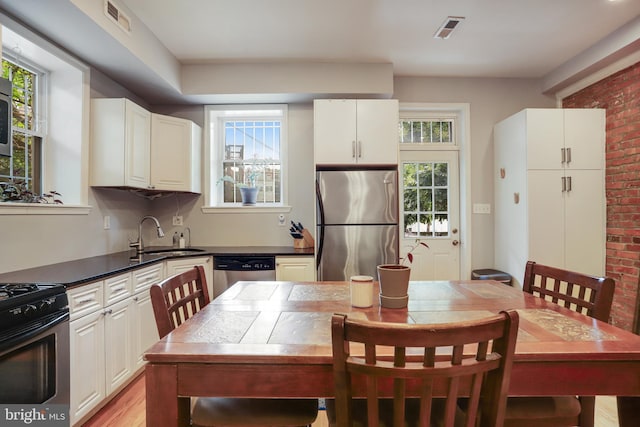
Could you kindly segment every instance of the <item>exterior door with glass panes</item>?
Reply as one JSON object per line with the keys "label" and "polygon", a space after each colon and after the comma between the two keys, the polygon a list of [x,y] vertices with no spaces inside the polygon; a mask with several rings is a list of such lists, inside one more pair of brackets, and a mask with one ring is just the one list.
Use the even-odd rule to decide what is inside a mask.
{"label": "exterior door with glass panes", "polygon": [[[455,280],[460,279],[459,184],[458,151],[418,149],[414,150],[402,149],[400,153],[401,198],[400,257],[407,265],[409,260],[404,260],[408,252],[414,248],[411,266],[411,280]],[[427,243],[428,248],[421,246],[419,242]]]}

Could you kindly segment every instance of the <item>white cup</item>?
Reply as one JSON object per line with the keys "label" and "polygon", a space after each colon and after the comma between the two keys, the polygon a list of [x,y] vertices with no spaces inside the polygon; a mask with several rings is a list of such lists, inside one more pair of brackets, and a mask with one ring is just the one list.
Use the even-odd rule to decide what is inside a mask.
{"label": "white cup", "polygon": [[373,306],[373,278],[370,276],[364,276],[352,276],[350,279],[350,290],[351,306],[364,308]]}

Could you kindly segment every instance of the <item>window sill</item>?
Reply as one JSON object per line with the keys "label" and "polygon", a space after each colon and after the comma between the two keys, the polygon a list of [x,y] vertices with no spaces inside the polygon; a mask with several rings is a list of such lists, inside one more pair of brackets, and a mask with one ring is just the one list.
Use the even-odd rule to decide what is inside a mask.
{"label": "window sill", "polygon": [[243,206],[239,204],[235,206],[205,206],[201,208],[203,214],[243,214],[266,213],[289,213],[291,210],[291,206],[286,206],[282,205],[276,206]]}
{"label": "window sill", "polygon": [[91,209],[91,206],[85,205],[69,205],[34,203],[24,203],[0,202],[0,215],[88,215]]}

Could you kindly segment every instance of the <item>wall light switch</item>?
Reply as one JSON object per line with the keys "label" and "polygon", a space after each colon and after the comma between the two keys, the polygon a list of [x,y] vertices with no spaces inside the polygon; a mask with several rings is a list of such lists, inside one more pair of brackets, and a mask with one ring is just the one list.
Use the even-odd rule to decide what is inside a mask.
{"label": "wall light switch", "polygon": [[103,217],[103,226],[104,230],[109,230],[110,228],[110,216],[107,215]]}
{"label": "wall light switch", "polygon": [[489,204],[475,203],[473,205],[473,213],[478,214],[490,214],[491,212],[491,205]]}

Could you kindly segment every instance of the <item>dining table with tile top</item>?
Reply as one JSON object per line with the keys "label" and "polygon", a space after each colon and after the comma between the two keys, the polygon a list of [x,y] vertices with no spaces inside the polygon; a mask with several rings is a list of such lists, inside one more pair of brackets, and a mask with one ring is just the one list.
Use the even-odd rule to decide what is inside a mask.
{"label": "dining table with tile top", "polygon": [[640,425],[640,412],[636,406],[640,395],[640,336],[578,313],[493,280],[411,281],[409,289],[409,302],[406,308],[382,308],[377,300],[378,286],[374,285],[374,304],[368,308],[351,307],[348,282],[286,282],[282,281],[238,282],[179,327],[146,351],[146,426],[189,426],[190,397],[204,396],[275,398],[330,398],[334,396],[332,366],[330,320],[333,313],[345,313],[349,316],[376,321],[425,324],[462,321],[482,318],[509,309],[518,310],[520,322],[509,391],[509,396],[552,395],[594,395],[629,396],[618,400],[620,423],[623,427]]}

